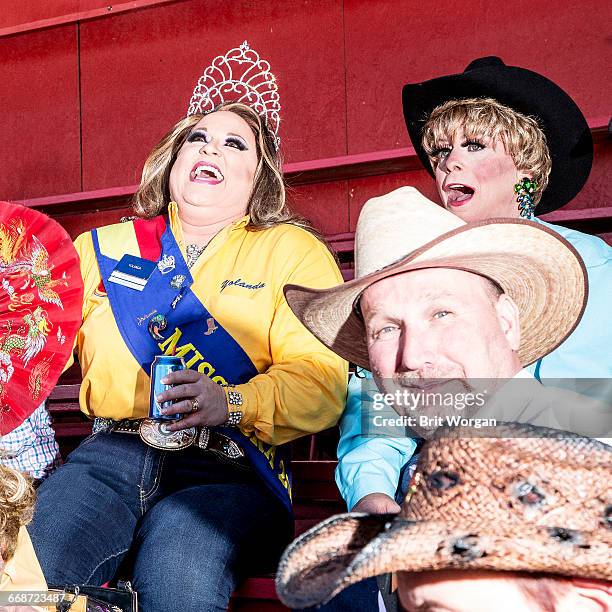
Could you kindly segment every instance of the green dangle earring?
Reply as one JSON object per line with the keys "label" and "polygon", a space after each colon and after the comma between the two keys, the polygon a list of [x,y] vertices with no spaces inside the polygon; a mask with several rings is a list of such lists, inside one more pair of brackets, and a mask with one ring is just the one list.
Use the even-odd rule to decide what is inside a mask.
{"label": "green dangle earring", "polygon": [[522,180],[515,184],[514,189],[517,196],[518,209],[521,217],[528,219],[532,219],[535,208],[534,199],[535,192],[538,190],[538,185],[536,181],[525,176]]}

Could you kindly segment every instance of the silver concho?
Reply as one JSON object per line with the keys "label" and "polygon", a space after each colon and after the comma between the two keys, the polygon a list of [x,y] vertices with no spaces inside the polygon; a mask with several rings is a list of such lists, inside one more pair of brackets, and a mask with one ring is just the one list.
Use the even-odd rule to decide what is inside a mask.
{"label": "silver concho", "polygon": [[139,430],[140,438],[147,444],[152,447],[164,450],[179,450],[191,446],[197,438],[197,431],[195,427],[171,432],[166,429],[167,422],[154,421],[150,419],[144,419],[141,423]]}

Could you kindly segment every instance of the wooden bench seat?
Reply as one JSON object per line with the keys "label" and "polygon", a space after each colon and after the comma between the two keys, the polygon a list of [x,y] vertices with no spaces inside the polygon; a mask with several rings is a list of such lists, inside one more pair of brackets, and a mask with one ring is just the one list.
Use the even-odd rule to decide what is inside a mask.
{"label": "wooden bench seat", "polygon": [[[293,491],[295,522],[295,536],[299,535],[327,517],[345,511],[345,507],[334,482],[335,456],[338,434],[336,428],[313,436],[308,436],[292,443],[293,457]],[[48,407],[53,419],[53,426],[64,457],[75,448],[83,438],[91,433],[91,421],[85,417],[79,408],[78,401],[79,386],[77,369],[71,368],[60,380],[48,400]],[[277,600],[273,576],[255,576],[247,579],[241,584],[232,597],[229,609],[233,612],[275,612],[288,609]]]}

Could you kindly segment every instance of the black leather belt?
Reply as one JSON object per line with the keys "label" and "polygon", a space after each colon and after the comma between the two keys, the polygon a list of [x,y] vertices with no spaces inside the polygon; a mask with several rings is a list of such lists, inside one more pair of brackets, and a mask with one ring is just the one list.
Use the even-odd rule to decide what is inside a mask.
{"label": "black leather belt", "polygon": [[210,451],[231,459],[240,459],[245,457],[244,452],[237,443],[219,432],[207,427],[197,428],[193,427],[178,431],[167,431],[166,426],[169,422],[162,422],[149,419],[133,419],[115,420],[96,416],[93,423],[93,432],[138,434],[144,442],[150,446],[163,450],[180,450],[195,444],[201,449]]}

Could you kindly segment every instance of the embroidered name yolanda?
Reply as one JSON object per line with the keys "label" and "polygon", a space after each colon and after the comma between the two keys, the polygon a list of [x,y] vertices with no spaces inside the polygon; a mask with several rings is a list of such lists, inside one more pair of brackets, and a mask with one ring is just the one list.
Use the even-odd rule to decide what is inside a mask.
{"label": "embroidered name yolanda", "polygon": [[253,290],[258,289],[265,287],[265,283],[261,282],[255,284],[251,284],[244,281],[240,278],[233,280],[224,280],[221,284],[221,288],[220,292],[223,292],[224,289],[231,286],[235,286]]}

